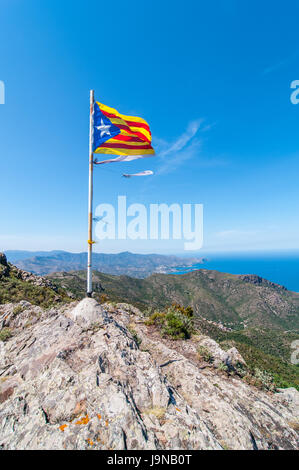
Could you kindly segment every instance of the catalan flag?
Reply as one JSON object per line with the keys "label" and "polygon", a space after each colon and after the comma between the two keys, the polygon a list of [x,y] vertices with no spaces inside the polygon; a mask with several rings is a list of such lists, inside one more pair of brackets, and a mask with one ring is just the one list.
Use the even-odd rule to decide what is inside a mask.
{"label": "catalan flag", "polygon": [[106,163],[114,161],[126,161],[153,155],[155,152],[151,145],[151,133],[148,123],[143,119],[138,117],[122,115],[116,110],[96,101],[94,105],[93,132],[93,152],[97,154],[103,154],[118,155],[119,157],[114,159],[96,163]]}

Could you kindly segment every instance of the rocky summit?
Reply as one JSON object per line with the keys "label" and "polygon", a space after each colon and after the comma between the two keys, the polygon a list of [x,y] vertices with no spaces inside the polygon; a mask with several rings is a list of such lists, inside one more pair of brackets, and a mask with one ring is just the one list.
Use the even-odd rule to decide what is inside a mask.
{"label": "rocky summit", "polygon": [[[264,391],[246,383],[237,375],[228,375],[226,369],[240,367],[244,360],[235,347],[224,351],[213,339],[197,333],[187,340],[175,340],[164,337],[148,323],[138,309],[127,304],[99,303],[94,299],[84,299],[63,306],[44,309],[24,301],[16,305],[11,303],[0,305],[0,324],[2,335],[0,343],[0,448],[5,449],[196,449],[298,449],[298,392],[292,388],[275,391]],[[212,364],[198,355],[199,348],[211,351],[215,360]],[[4,331],[10,332],[5,338]]]}

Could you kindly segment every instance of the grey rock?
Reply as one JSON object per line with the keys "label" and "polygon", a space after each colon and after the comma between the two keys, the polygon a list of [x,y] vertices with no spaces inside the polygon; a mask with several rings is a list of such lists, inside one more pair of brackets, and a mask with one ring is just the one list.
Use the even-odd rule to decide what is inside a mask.
{"label": "grey rock", "polygon": [[6,255],[4,253],[0,252],[0,264],[4,266],[8,266]]}
{"label": "grey rock", "polygon": [[[196,358],[197,343],[190,341],[168,341],[160,337],[158,333],[151,333],[138,310],[127,305],[100,305],[93,299],[85,299],[59,310],[41,311],[37,322],[27,326],[21,320],[16,324],[12,318],[12,305],[0,306],[0,322],[7,321],[14,326],[14,336],[4,343],[0,343],[0,448],[7,449],[218,449],[226,448],[237,449],[298,449],[297,432],[288,424],[296,419],[298,410],[294,404],[298,392],[266,393],[251,387],[238,378],[228,377],[212,368],[200,368]],[[222,351],[217,344],[208,343],[221,358]],[[139,348],[132,333],[134,329],[142,342]],[[30,311],[34,308],[24,303],[25,308]]]}
{"label": "grey rock", "polygon": [[232,348],[227,351],[225,351],[221,348],[217,342],[210,338],[206,336],[202,336],[198,338],[198,344],[206,348],[210,352],[213,357],[213,362],[216,367],[221,363],[225,364],[230,368],[234,368],[235,366],[242,365],[246,365],[245,361],[236,348]]}
{"label": "grey rock", "polygon": [[101,320],[102,308],[100,304],[96,300],[92,298],[85,298],[77,304],[74,308],[71,307],[70,311],[66,313],[67,316],[78,323],[81,326],[85,327],[89,327],[95,324]]}

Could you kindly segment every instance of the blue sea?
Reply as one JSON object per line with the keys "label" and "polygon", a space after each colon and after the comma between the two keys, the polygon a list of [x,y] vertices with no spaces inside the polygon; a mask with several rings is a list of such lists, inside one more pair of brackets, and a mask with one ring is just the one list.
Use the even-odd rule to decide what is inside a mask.
{"label": "blue sea", "polygon": [[171,274],[183,274],[198,269],[203,269],[216,270],[222,272],[234,274],[255,274],[276,283],[284,286],[288,289],[299,293],[299,251],[291,253],[287,253],[239,254],[213,254],[199,255],[204,257],[206,261],[202,264],[197,264],[190,268],[179,268]]}

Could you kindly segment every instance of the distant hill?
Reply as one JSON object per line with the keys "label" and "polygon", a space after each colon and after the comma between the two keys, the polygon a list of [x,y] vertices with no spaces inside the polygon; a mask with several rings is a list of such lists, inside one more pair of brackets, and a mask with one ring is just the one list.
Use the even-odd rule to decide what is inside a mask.
{"label": "distant hill", "polygon": [[[299,329],[299,293],[292,292],[279,285],[254,275],[235,275],[202,269],[181,275],[154,274],[144,279],[138,279],[127,276],[115,276],[94,271],[94,289],[97,296],[105,294],[112,300],[130,302],[143,310],[149,307],[162,308],[173,302],[186,306],[190,305],[198,315],[213,321],[221,322],[229,328],[238,329],[253,326],[288,330]],[[55,273],[47,276],[53,282],[65,287],[77,296],[85,296],[86,271],[65,273]]]}
{"label": "distant hill", "polygon": [[[116,254],[111,254],[93,253],[93,265],[95,270],[111,274],[125,274],[140,278],[145,277],[155,272],[167,272],[178,267],[188,267],[203,262],[203,258],[180,258],[175,256],[171,256],[154,254],[136,254],[128,252],[124,252]],[[63,251],[41,252],[15,251],[9,250],[6,253],[8,261],[14,264],[21,269],[40,275],[44,275],[55,272],[77,270],[85,269],[87,262],[87,253],[72,253]]]}
{"label": "distant hill", "polygon": [[17,250],[6,250],[5,253],[7,258],[9,262],[14,264],[18,261],[20,261],[38,256],[39,257],[45,257],[54,256],[61,253],[65,253],[65,252],[61,250],[43,251],[39,251]]}
{"label": "distant hill", "polygon": [[47,308],[62,303],[66,303],[72,300],[64,289],[58,287],[49,280],[24,271],[7,262],[6,256],[2,253],[0,253],[0,305],[11,302],[28,301],[33,304]]}

